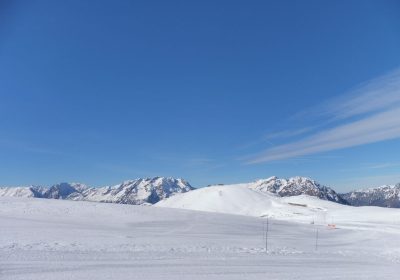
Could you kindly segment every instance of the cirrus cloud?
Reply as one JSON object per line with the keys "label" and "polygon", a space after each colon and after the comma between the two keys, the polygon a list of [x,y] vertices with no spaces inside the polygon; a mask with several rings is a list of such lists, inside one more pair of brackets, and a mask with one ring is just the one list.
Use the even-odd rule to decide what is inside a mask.
{"label": "cirrus cloud", "polygon": [[273,147],[251,156],[246,159],[247,163],[252,164],[286,159],[339,149],[345,148],[392,139],[400,138],[400,71],[396,70],[382,77],[375,79],[336,99],[321,105],[322,111],[318,114],[324,116],[327,123],[334,123],[330,127],[318,131],[304,138],[284,144]]}

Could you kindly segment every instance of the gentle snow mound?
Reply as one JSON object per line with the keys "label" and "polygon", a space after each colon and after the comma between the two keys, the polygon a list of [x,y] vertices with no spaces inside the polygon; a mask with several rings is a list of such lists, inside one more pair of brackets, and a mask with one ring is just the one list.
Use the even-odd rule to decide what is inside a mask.
{"label": "gentle snow mound", "polygon": [[234,188],[227,186],[215,186],[198,189],[184,194],[178,195],[162,201],[156,204],[157,207],[162,207],[179,208],[203,211],[212,212],[234,214],[253,216],[261,216],[266,214],[266,210],[271,209],[276,203],[277,205],[276,198],[271,194],[257,192],[243,186],[239,186]]}

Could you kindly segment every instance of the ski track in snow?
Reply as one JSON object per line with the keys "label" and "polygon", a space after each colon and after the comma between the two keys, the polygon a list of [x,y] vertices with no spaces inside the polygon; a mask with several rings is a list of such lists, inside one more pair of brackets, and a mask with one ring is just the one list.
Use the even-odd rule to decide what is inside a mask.
{"label": "ski track in snow", "polygon": [[[268,252],[265,252],[265,218],[156,207],[24,198],[0,198],[0,279],[166,279],[378,279],[395,279],[400,273],[400,223],[396,223],[396,217],[400,217],[400,209],[383,209],[372,207],[351,208],[333,203],[301,196],[280,200],[294,203],[307,202],[314,210],[310,212],[298,206],[296,211],[302,211],[300,215],[289,215],[293,205],[287,206],[289,210],[280,208],[281,217],[275,211],[275,218],[269,218]],[[315,208],[322,209],[334,214],[338,229],[329,229],[325,224],[309,224],[310,220],[315,216]],[[318,246],[316,251],[316,233],[318,229]]]}

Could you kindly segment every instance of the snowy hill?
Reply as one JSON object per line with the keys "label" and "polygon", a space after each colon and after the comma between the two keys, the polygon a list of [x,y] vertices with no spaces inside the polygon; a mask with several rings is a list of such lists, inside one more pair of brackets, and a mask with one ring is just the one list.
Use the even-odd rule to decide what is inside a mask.
{"label": "snowy hill", "polygon": [[208,212],[250,216],[257,217],[270,217],[274,219],[294,222],[322,224],[326,225],[329,223],[340,223],[341,227],[352,227],[356,220],[359,228],[363,228],[363,223],[375,222],[379,224],[384,220],[389,224],[397,221],[400,213],[398,209],[389,209],[378,207],[355,207],[320,199],[314,196],[302,195],[287,197],[281,197],[276,194],[272,194],[268,192],[251,189],[248,184],[241,184],[237,185],[214,186],[198,189],[166,199],[155,204],[156,207],[171,208],[193,210]]}
{"label": "snowy hill", "polygon": [[341,195],[352,205],[357,206],[367,206],[365,205],[396,208],[400,208],[400,184],[395,185],[384,185],[379,187],[362,190],[354,191],[347,193]]}
{"label": "snowy hill", "polygon": [[162,199],[169,197],[177,193],[181,193],[189,191],[193,189],[190,184],[182,179],[178,179],[167,177],[157,177],[153,178],[139,179],[127,181],[115,186],[104,187],[100,188],[90,188],[83,184],[77,183],[63,183],[57,184],[48,188],[34,186],[26,187],[4,188],[0,188],[0,196],[13,197],[30,197],[54,199],[78,200],[115,203],[128,204],[135,204],[135,205],[148,203],[151,204],[155,203]]}
{"label": "snowy hill", "polygon": [[184,194],[178,195],[159,202],[155,206],[159,207],[178,208],[211,212],[246,215],[251,216],[262,216],[267,214],[267,211],[275,207],[279,207],[280,205],[277,198],[273,194],[256,192],[243,185],[238,185],[234,186],[212,186],[198,189]]}
{"label": "snowy hill", "polygon": [[[317,198],[306,196],[306,201],[302,201],[301,203],[291,202],[292,197],[283,198],[278,195],[268,192],[251,189],[248,184],[238,184],[236,185],[214,186],[198,189],[166,199],[155,204],[156,207],[163,207],[202,211],[209,212],[262,217],[267,216],[279,219],[311,222],[314,216],[319,213],[326,212],[327,206],[331,209],[335,209],[342,206],[336,203],[321,200]],[[321,201],[317,207],[313,205],[317,201]],[[325,207],[321,207],[321,203],[325,203]]]}

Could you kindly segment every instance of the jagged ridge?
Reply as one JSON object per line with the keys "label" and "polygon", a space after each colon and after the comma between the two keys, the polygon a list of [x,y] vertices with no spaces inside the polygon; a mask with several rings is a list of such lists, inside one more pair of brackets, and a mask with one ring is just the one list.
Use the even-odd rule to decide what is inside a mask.
{"label": "jagged ridge", "polygon": [[[77,200],[141,205],[139,204],[152,204],[176,194],[190,191],[194,189],[189,183],[182,179],[177,179],[169,177],[155,177],[153,178],[139,179],[126,181],[118,185],[98,188],[89,187],[83,184],[75,183],[62,183],[49,187],[51,188],[36,186],[4,188],[0,188],[0,196],[45,198]],[[278,178],[274,176],[267,179],[262,179],[245,185],[254,190],[272,193],[283,197],[300,195],[304,194],[317,197],[321,199],[335,202],[343,204],[348,204],[356,206],[375,206],[400,208],[400,183],[394,186],[386,185],[380,187],[360,190],[342,194],[338,194],[334,190],[311,179],[303,177],[295,177],[287,179]]]}
{"label": "jagged ridge", "polygon": [[29,197],[55,199],[77,200],[116,203],[141,205],[139,204],[154,204],[160,200],[171,196],[175,194],[189,191],[193,189],[191,185],[182,179],[159,177],[153,178],[139,179],[127,181],[115,186],[110,186],[98,188],[88,187],[86,185],[78,183],[60,183],[49,188],[37,186],[8,188],[0,188],[0,196]]}
{"label": "jagged ridge", "polygon": [[379,187],[353,191],[341,195],[352,205],[355,206],[375,206],[396,208],[400,208],[400,183],[395,185],[384,185]]}
{"label": "jagged ridge", "polygon": [[182,179],[159,177],[140,179],[126,181],[118,185],[99,188],[90,188],[80,193],[76,193],[70,196],[69,199],[91,201],[139,205],[148,203],[153,204],[161,200],[176,194],[186,192],[192,190],[193,188],[189,183]]}
{"label": "jagged ridge", "polygon": [[282,197],[302,195],[303,194],[317,197],[321,199],[335,202],[343,204],[348,204],[348,202],[332,189],[326,186],[324,186],[313,180],[309,178],[303,177],[294,177],[287,179],[279,178],[275,176],[266,179],[261,179],[249,184],[249,188],[257,191],[274,193]]}

